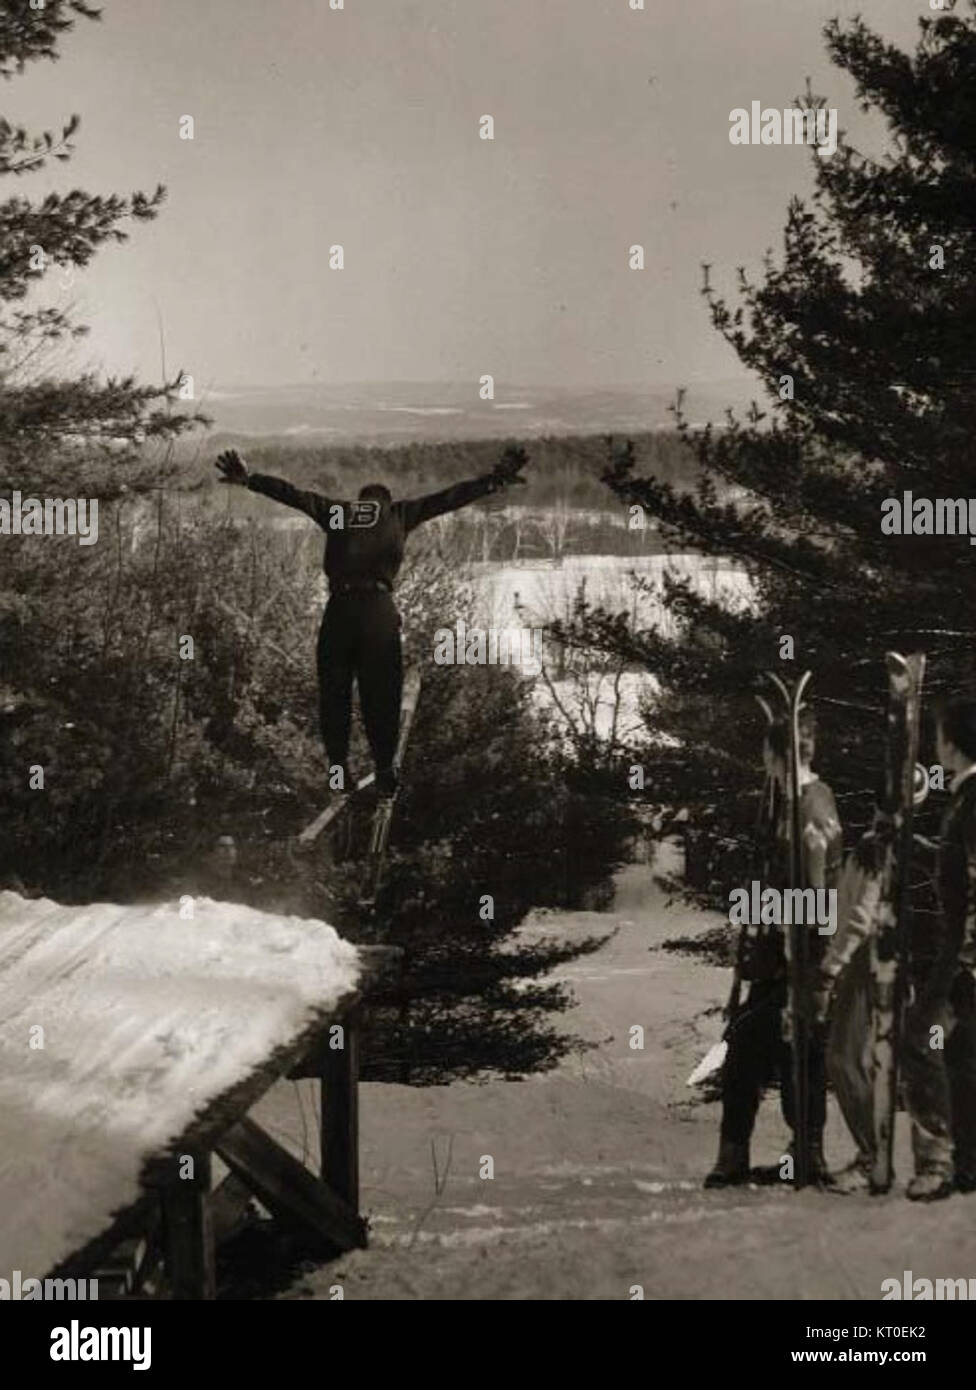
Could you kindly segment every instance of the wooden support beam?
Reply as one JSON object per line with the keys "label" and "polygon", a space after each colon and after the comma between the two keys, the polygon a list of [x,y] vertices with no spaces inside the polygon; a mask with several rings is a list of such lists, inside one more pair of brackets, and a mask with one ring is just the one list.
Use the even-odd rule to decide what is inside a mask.
{"label": "wooden support beam", "polygon": [[193,1177],[180,1178],[179,1172],[182,1155],[168,1157],[164,1171],[159,1173],[159,1189],[164,1230],[165,1260],[167,1278],[173,1299],[212,1300],[216,1295],[214,1243],[209,1200],[211,1177],[211,1155],[205,1151],[191,1154],[195,1164]]}
{"label": "wooden support beam", "polygon": [[164,1236],[161,1203],[156,1201],[145,1234],[146,1246],[137,1270],[132,1296],[141,1298],[152,1297],[157,1294],[165,1275],[165,1259]]}
{"label": "wooden support beam", "polygon": [[353,1206],[324,1182],[316,1179],[304,1166],[252,1121],[245,1117],[229,1129],[218,1141],[217,1151],[221,1158],[273,1214],[287,1221],[296,1222],[342,1250],[366,1246],[365,1224]]}
{"label": "wooden support beam", "polygon": [[243,1225],[247,1210],[252,1198],[251,1189],[238,1177],[230,1171],[211,1195],[210,1201],[215,1244],[219,1246],[221,1242],[235,1234]]}
{"label": "wooden support beam", "polygon": [[341,1196],[354,1211],[359,1211],[358,1096],[359,1054],[361,1011],[357,1004],[347,1010],[340,1025],[343,1029],[342,1047],[332,1048],[330,1038],[326,1038],[322,1055],[322,1080],[320,1128],[322,1181]]}
{"label": "wooden support beam", "polygon": [[109,1258],[94,1268],[91,1278],[97,1279],[99,1299],[103,1300],[124,1298],[135,1293],[140,1271],[145,1263],[148,1247],[148,1238],[144,1236],[132,1236],[121,1242]]}

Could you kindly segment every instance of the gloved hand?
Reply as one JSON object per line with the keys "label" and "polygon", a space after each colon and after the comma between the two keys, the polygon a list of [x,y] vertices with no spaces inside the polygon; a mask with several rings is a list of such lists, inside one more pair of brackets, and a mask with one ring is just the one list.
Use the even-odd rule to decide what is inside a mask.
{"label": "gloved hand", "polygon": [[528,457],[524,448],[520,446],[508,446],[491,474],[499,486],[514,484],[525,484],[527,480],[521,475],[521,470],[528,464]]}
{"label": "gloved hand", "polygon": [[248,471],[247,466],[240,454],[235,450],[231,449],[223,452],[218,457],[215,465],[222,476],[217,480],[221,483],[246,486],[248,481]]}

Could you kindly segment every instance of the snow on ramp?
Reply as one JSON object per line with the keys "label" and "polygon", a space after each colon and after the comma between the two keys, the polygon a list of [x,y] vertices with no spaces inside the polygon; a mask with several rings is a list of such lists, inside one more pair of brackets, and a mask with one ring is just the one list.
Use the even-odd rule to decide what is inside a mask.
{"label": "snow on ramp", "polygon": [[267,913],[240,905],[195,898],[190,919],[180,918],[180,902],[136,907],[103,903],[73,908],[0,891],[0,1279],[19,1268],[25,1277],[40,1277],[108,1227],[114,1214],[138,1199],[140,1165],[183,1135],[196,1115],[258,1068],[280,1047],[295,1043],[318,1016],[325,1017],[358,985],[358,951],[323,922]]}

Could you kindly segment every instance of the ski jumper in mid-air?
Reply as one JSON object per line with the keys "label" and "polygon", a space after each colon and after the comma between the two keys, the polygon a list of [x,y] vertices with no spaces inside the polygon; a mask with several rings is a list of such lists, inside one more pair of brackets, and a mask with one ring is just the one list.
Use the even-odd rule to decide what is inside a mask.
{"label": "ski jumper in mid-air", "polygon": [[216,461],[222,482],[242,486],[306,513],[327,533],[323,565],[330,593],[320,629],[317,652],[321,728],[330,767],[343,770],[337,786],[350,791],[347,764],[351,725],[353,681],[357,682],[363,722],[375,765],[377,792],[390,797],[396,789],[394,758],[398,739],[403,678],[400,616],[392,597],[394,582],[402,562],[407,535],[425,521],[458,509],[511,484],[526,482],[520,474],[528,459],[522,448],[508,447],[492,472],[416,499],[395,502],[386,486],[374,483],[362,487],[355,502],[335,500],[270,475],[250,473],[242,457],[234,450],[223,452]]}

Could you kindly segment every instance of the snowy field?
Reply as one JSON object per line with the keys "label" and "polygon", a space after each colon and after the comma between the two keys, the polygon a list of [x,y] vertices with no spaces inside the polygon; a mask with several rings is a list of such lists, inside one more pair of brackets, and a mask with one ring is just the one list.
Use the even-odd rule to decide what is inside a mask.
{"label": "snowy field", "polygon": [[[477,563],[468,568],[475,592],[474,615],[467,621],[489,628],[530,627],[568,618],[577,595],[582,591],[591,606],[602,606],[611,612],[626,612],[634,629],[651,627],[671,633],[673,624],[660,599],[661,582],[666,571],[692,581],[698,591],[731,607],[749,603],[752,594],[748,579],[736,566],[690,554],[642,557],[594,556],[565,557],[561,562],[548,561],[517,564]],[[591,671],[584,677],[560,677],[549,652],[542,678],[530,669],[524,673],[534,681],[534,692],[542,707],[555,713],[562,725],[624,742],[640,737],[643,727],[641,708],[660,688],[652,672]]]}
{"label": "snowy field", "polygon": [[668,631],[670,620],[660,601],[660,586],[666,572],[691,580],[698,591],[732,606],[750,602],[751,588],[747,577],[733,564],[696,555],[679,554],[638,557],[601,555],[567,556],[561,561],[533,561],[520,564],[474,563],[468,568],[478,597],[477,620],[485,625],[504,626],[516,624],[516,605],[523,607],[528,621],[544,622],[566,617],[581,586],[589,604],[629,613],[636,627],[653,626]]}

